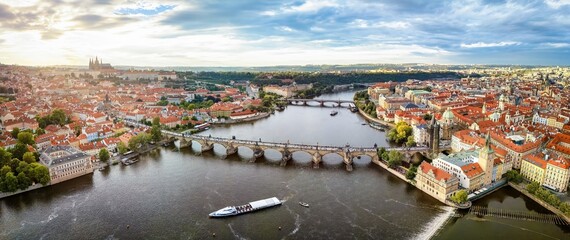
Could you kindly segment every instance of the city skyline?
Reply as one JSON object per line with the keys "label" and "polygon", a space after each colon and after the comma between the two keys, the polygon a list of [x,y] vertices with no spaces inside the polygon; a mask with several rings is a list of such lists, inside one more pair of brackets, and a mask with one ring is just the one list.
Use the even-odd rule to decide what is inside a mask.
{"label": "city skyline", "polygon": [[570,0],[523,1],[442,1],[426,3],[422,1],[376,1],[358,0],[336,1],[266,1],[261,3],[254,1],[126,1],[104,0],[78,1],[22,1],[0,0],[0,62],[8,64],[33,65],[85,65],[87,59],[102,56],[105,62],[121,65],[158,66],[258,66],[281,65],[383,63],[494,64],[569,65],[570,34],[562,29],[570,28],[570,21],[563,16],[570,8]]}

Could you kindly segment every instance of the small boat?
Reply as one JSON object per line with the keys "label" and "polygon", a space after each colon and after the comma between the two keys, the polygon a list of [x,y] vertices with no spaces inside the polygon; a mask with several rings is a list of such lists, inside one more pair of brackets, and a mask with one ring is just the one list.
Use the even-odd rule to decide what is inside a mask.
{"label": "small boat", "polygon": [[281,205],[284,202],[275,197],[270,198],[257,201],[251,202],[247,204],[239,206],[228,206],[216,211],[209,214],[210,217],[225,217],[237,215],[251,212],[275,206]]}
{"label": "small boat", "polygon": [[304,202],[299,202],[300,205],[307,208],[309,207],[309,204]]}
{"label": "small boat", "polygon": [[338,112],[333,110],[332,112],[331,110],[330,116],[334,116],[338,114]]}

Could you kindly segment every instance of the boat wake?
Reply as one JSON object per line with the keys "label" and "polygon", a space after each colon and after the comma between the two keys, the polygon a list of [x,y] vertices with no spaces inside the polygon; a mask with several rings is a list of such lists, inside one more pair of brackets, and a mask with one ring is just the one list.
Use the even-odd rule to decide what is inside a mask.
{"label": "boat wake", "polygon": [[411,238],[412,239],[424,240],[428,240],[432,238],[440,228],[442,228],[444,223],[452,216],[454,212],[454,208],[448,206],[444,206],[444,207],[439,208],[444,211],[444,212],[438,215],[429,222],[424,226],[421,232]]}
{"label": "boat wake", "polygon": [[231,232],[236,239],[245,240],[247,240],[247,238],[240,236],[233,228],[231,224],[228,224],[228,226]]}

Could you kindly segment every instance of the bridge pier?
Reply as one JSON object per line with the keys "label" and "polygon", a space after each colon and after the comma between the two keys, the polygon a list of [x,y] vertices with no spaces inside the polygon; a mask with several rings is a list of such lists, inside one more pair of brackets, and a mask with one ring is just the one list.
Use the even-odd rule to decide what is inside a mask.
{"label": "bridge pier", "polygon": [[323,107],[325,106],[324,101],[320,101],[320,106]]}
{"label": "bridge pier", "polygon": [[343,160],[346,166],[346,170],[350,172],[351,171],[353,170],[353,160],[352,155],[349,150],[345,151],[344,150],[343,159]]}
{"label": "bridge pier", "polygon": [[261,147],[253,149],[253,160],[252,158],[251,162],[254,162],[259,158],[264,156],[264,151]]}
{"label": "bridge pier", "polygon": [[185,138],[181,138],[180,140],[179,138],[179,148],[191,147],[192,143],[191,141],[186,141],[186,139]]}
{"label": "bridge pier", "polygon": [[214,149],[214,143],[209,143],[205,141],[200,143],[201,145],[201,150],[202,154],[204,152],[210,151]]}
{"label": "bridge pier", "polygon": [[286,149],[282,152],[282,159],[280,165],[282,166],[286,166],[287,162],[292,159],[292,153],[290,152]]}
{"label": "bridge pier", "polygon": [[230,145],[226,146],[226,156],[231,156],[229,155],[236,154],[238,151],[238,147],[234,147],[232,144],[228,144]]}
{"label": "bridge pier", "polygon": [[322,161],[322,156],[319,152],[315,152],[312,157],[313,167],[314,168],[319,168],[320,164]]}
{"label": "bridge pier", "polygon": [[308,102],[307,101],[303,101],[303,105],[306,106],[308,106]]}

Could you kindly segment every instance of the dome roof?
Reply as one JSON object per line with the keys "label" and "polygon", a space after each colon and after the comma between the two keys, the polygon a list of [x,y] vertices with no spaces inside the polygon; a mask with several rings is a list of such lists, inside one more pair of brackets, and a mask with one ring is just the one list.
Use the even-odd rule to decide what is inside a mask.
{"label": "dome roof", "polygon": [[449,108],[443,113],[442,117],[445,119],[453,119],[454,117],[453,113],[451,112]]}

